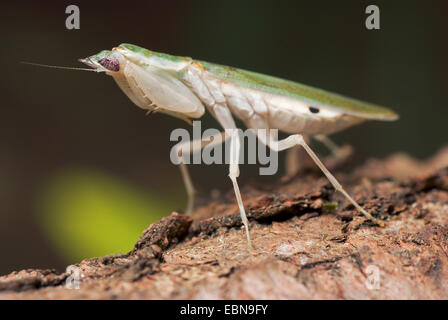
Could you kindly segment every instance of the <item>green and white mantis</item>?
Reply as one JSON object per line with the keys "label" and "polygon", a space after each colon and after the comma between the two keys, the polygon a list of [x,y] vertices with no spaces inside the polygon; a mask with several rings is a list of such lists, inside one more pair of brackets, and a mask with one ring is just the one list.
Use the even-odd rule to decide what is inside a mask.
{"label": "green and white mantis", "polygon": [[[308,145],[304,138],[310,135],[316,136],[325,143],[327,135],[367,120],[383,120],[390,121],[398,119],[398,114],[388,109],[294,82],[266,75],[192,59],[154,52],[131,44],[122,44],[117,47],[80,60],[98,72],[104,72],[112,77],[129,98],[139,107],[150,112],[157,111],[189,121],[199,118],[204,115],[206,109],[212,114],[224,129],[237,129],[232,115],[242,120],[245,125],[256,133],[258,129],[276,129],[292,134],[283,140],[273,142],[270,135],[256,135],[260,140],[274,151],[280,151],[301,145],[329,180],[336,190],[340,191],[355,207],[369,219],[380,223],[361,207],[343,188]],[[245,229],[249,249],[252,251],[248,222],[237,180],[239,173],[238,161],[229,164],[229,176],[232,182],[243,225]],[[185,164],[180,161],[180,166],[189,199],[187,214],[192,212],[194,198],[194,189]],[[240,147],[238,137],[232,134],[229,138],[231,149],[237,160]],[[183,152],[193,152],[189,146],[180,147],[178,154],[181,160]],[[205,147],[204,143],[191,143],[201,148]]]}

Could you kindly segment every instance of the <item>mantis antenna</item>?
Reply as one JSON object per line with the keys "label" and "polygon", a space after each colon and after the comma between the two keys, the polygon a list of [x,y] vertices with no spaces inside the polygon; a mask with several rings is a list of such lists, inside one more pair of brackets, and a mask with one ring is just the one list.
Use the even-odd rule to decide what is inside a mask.
{"label": "mantis antenna", "polygon": [[83,68],[69,67],[61,66],[57,66],[42,64],[29,62],[25,62],[23,61],[19,63],[30,65],[42,67],[59,69],[76,70],[84,71],[97,72],[103,72],[103,70],[95,69]]}

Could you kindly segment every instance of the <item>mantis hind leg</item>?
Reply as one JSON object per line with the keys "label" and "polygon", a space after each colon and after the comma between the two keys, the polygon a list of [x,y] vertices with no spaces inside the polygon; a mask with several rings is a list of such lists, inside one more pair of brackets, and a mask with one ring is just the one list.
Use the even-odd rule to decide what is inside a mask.
{"label": "mantis hind leg", "polygon": [[300,168],[300,162],[301,164],[300,157],[301,153],[300,152],[301,150],[299,146],[294,146],[287,150],[286,154],[285,163],[285,172],[286,178],[292,177],[296,175],[299,172]]}
{"label": "mantis hind leg", "polygon": [[[308,167],[311,163],[309,158],[304,150],[298,145],[292,147],[286,151],[285,168],[285,173],[286,179],[294,177],[303,167]],[[303,137],[307,142],[310,139],[305,136]]]}
{"label": "mantis hind leg", "polygon": [[345,190],[333,175],[331,174],[311,148],[310,148],[301,134],[296,134],[288,137],[282,140],[278,141],[273,141],[272,136],[268,137],[263,137],[263,135],[258,135],[259,139],[265,144],[273,150],[278,152],[284,150],[291,148],[298,145],[303,147],[308,154],[314,162],[321,170],[336,190],[342,193],[353,205],[356,209],[362,213],[365,217],[381,226],[385,223],[376,219],[359,205]]}
{"label": "mantis hind leg", "polygon": [[[296,145],[287,150],[285,165],[286,170],[286,178],[295,176],[304,165],[302,165],[308,161],[309,157],[305,157],[306,152],[301,149],[299,145]],[[327,136],[322,134],[312,136],[313,139],[318,141],[323,144],[326,148],[330,150],[331,154],[335,157],[336,163],[343,163],[352,153],[352,149],[349,145],[342,146],[342,147],[338,145]],[[310,142],[308,138],[304,135],[304,140],[309,144]]]}
{"label": "mantis hind leg", "polygon": [[352,154],[353,150],[350,146],[346,145],[342,146],[337,145],[336,143],[327,136],[322,134],[318,134],[313,136],[314,139],[322,143],[325,147],[329,149],[332,154],[338,159],[342,161],[346,160],[351,154]]}
{"label": "mantis hind leg", "polygon": [[342,155],[342,148],[333,141],[327,136],[322,134],[318,134],[313,136],[314,139],[322,143],[325,147],[329,149],[332,154],[338,157]]}

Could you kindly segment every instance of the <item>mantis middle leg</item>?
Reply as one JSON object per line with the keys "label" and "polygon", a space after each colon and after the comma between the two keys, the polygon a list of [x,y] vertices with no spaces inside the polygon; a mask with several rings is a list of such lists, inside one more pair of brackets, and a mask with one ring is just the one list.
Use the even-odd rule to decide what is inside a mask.
{"label": "mantis middle leg", "polygon": [[230,111],[225,105],[219,104],[214,104],[212,107],[213,114],[226,132],[226,136],[230,137],[230,154],[229,177],[231,179],[234,189],[234,191],[239,209],[242,222],[245,229],[249,252],[254,253],[251,242],[251,238],[250,238],[248,221],[244,207],[237,179],[239,175],[239,164],[240,142],[236,125]]}

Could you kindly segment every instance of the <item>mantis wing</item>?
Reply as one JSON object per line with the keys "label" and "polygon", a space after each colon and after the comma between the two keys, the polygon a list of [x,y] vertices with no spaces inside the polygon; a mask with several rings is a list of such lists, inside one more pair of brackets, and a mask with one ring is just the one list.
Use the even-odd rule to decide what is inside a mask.
{"label": "mantis wing", "polygon": [[230,82],[236,85],[252,89],[264,93],[285,97],[305,103],[311,106],[316,106],[322,108],[327,108],[331,110],[364,118],[369,119],[390,121],[398,119],[398,114],[391,110],[374,104],[364,102],[299,83],[258,73],[202,61],[198,61],[204,68],[208,72],[215,77],[222,80]]}

